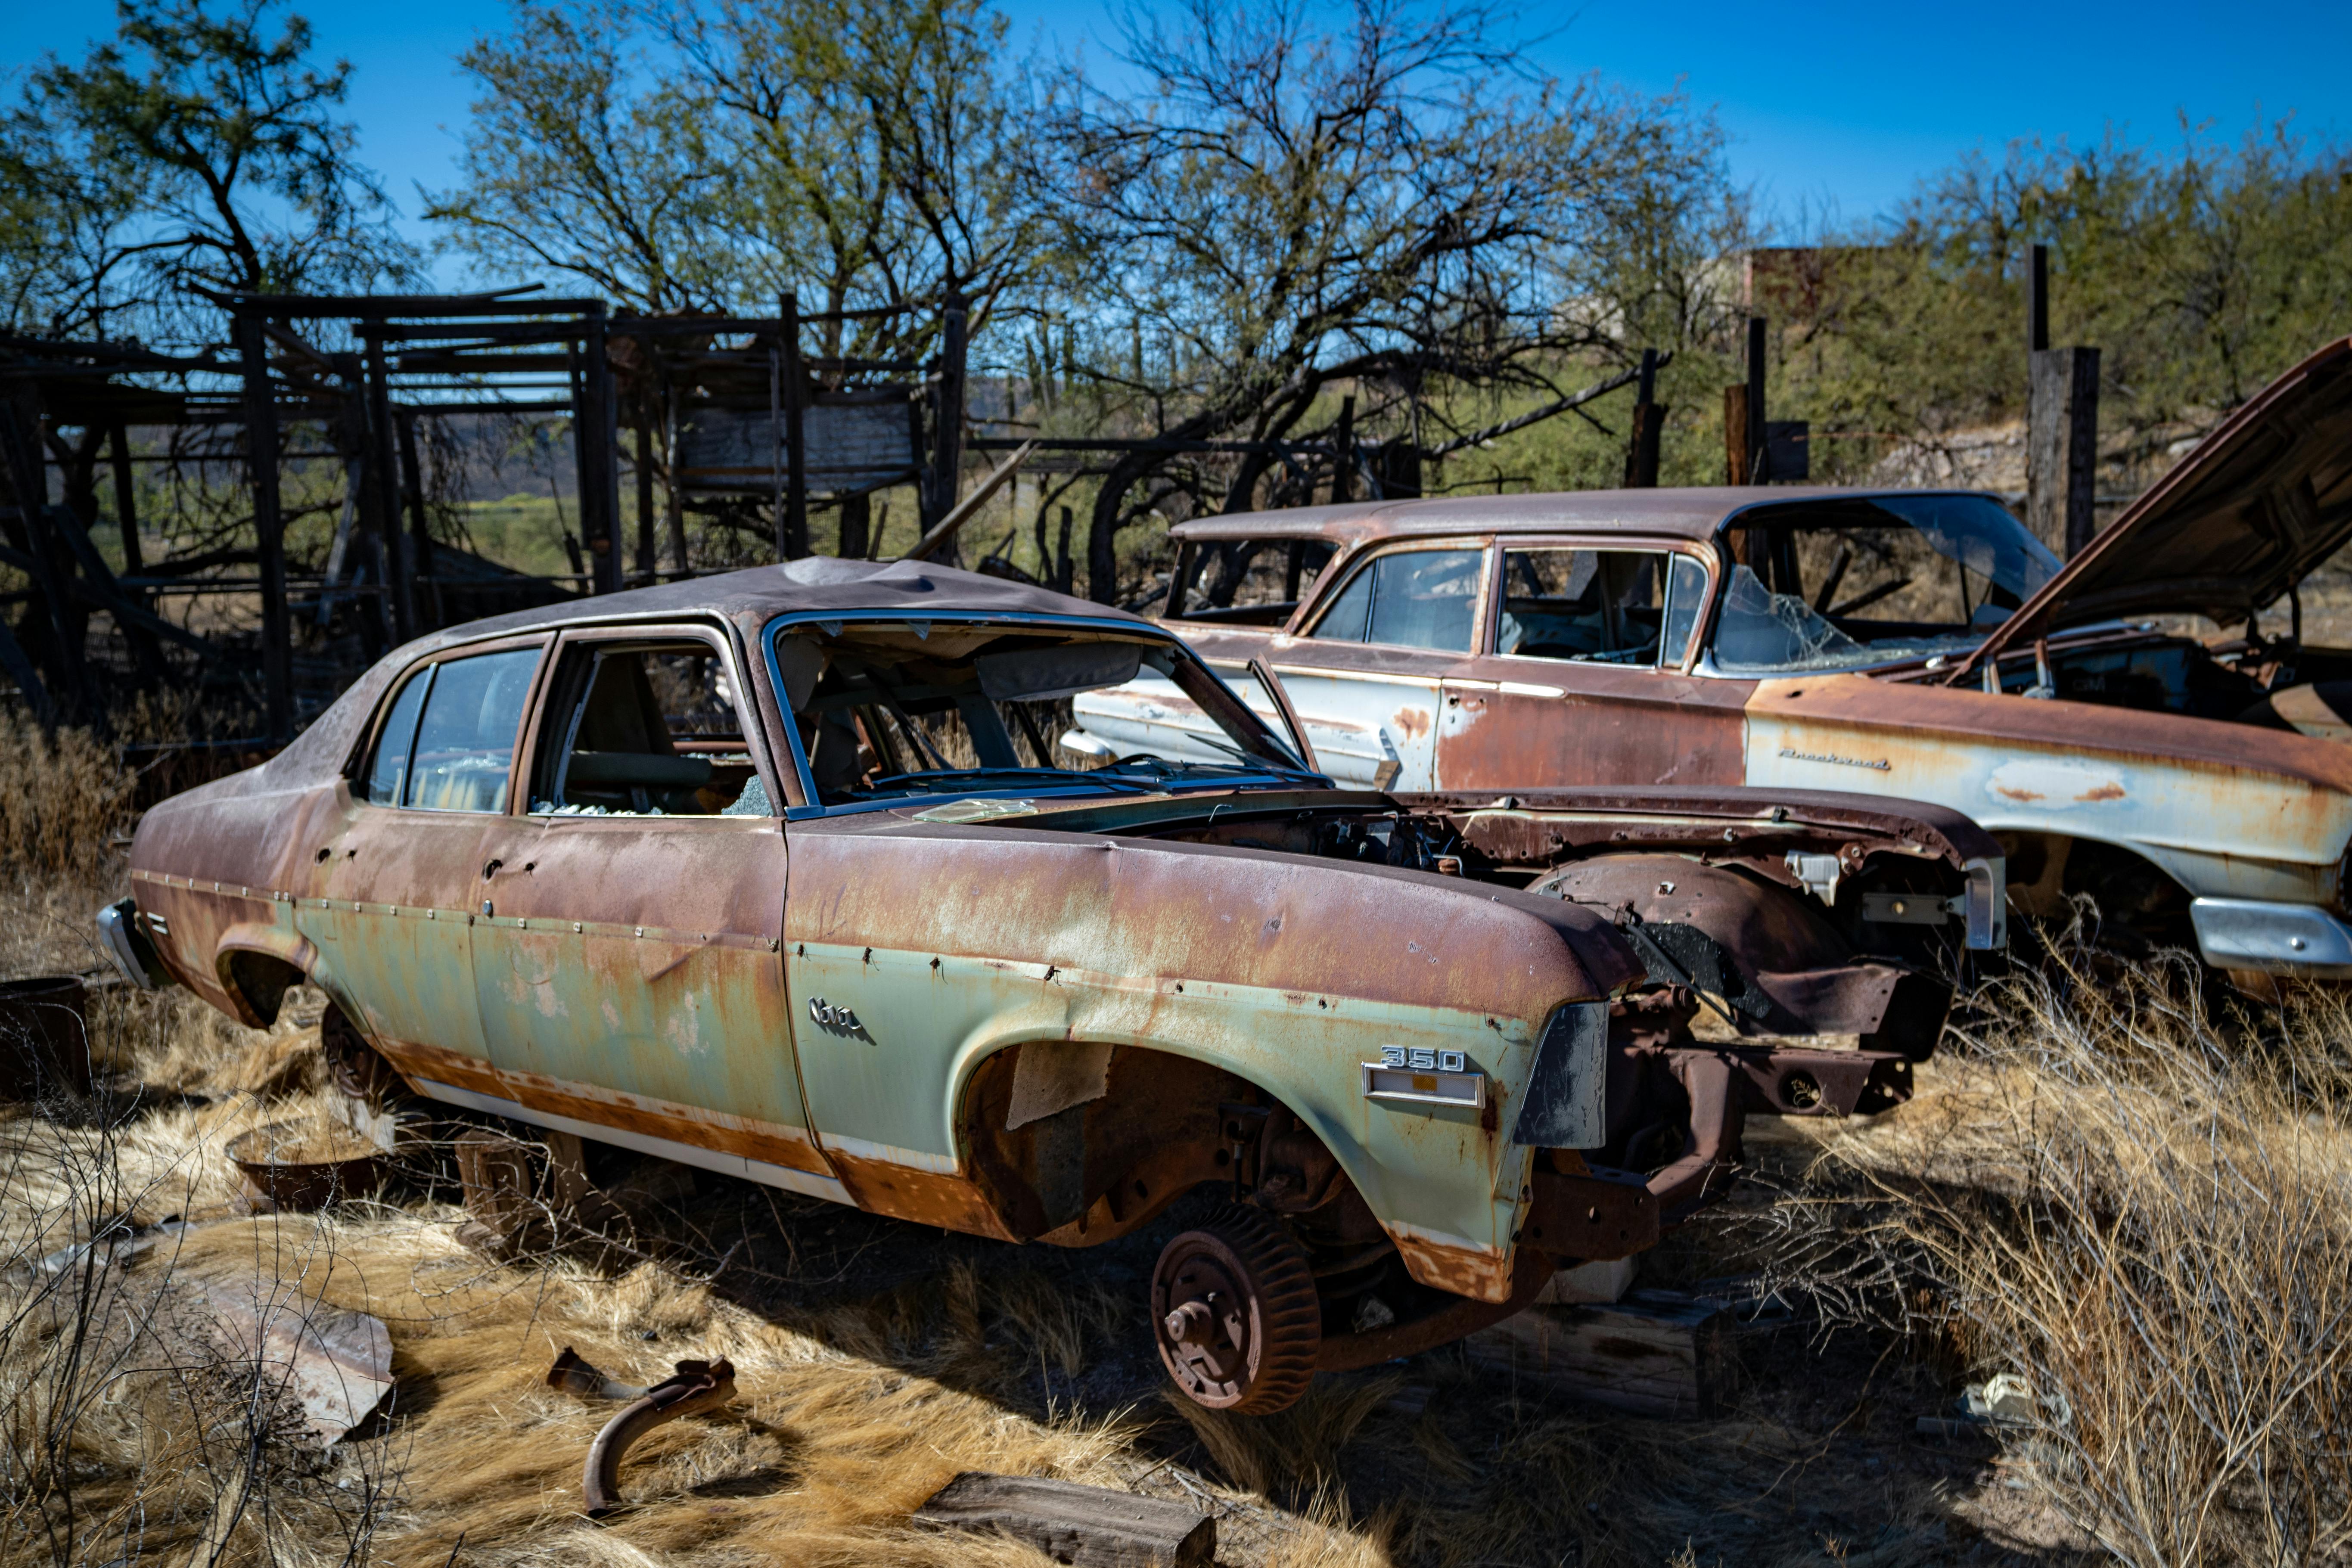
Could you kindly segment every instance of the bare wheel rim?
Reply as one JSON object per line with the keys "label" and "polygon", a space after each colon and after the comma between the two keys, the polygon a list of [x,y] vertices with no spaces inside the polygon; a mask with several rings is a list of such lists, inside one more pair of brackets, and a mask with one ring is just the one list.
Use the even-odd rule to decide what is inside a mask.
{"label": "bare wheel rim", "polygon": [[1187,1396],[1205,1407],[1263,1415],[1286,1407],[1303,1394],[1312,1375],[1320,1337],[1320,1308],[1308,1263],[1296,1241],[1269,1217],[1256,1210],[1229,1205],[1167,1243],[1154,1269],[1151,1296],[1155,1343],[1171,1377]]}

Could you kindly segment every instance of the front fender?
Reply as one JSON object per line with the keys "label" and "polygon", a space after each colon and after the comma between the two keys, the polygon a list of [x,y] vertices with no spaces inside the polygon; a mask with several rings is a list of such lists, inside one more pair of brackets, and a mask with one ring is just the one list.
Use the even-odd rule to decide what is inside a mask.
{"label": "front fender", "polygon": [[[1543,1031],[1561,1004],[1599,1003],[1642,973],[1615,930],[1582,909],[1454,879],[1245,849],[999,827],[905,826],[812,834],[795,825],[786,932],[795,997],[853,998],[866,1042],[795,1023],[813,1117],[823,1139],[968,1171],[971,1152],[959,1145],[957,1110],[979,1066],[996,1052],[1034,1040],[1075,1040],[1163,1051],[1230,1070],[1280,1100],[1318,1133],[1424,1281],[1473,1296],[1507,1289],[1510,1246],[1528,1156],[1510,1140]],[[1382,1063],[1383,1051],[1454,1053],[1486,1086],[1482,1106],[1368,1097],[1365,1065]]]}

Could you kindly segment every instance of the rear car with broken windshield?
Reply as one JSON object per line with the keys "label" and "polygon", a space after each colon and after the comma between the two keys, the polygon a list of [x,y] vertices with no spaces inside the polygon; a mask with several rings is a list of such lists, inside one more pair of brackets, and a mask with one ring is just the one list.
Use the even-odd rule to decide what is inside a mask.
{"label": "rear car with broken windshield", "polygon": [[[1142,619],[997,580],[918,565],[808,561],[508,616],[437,634],[388,657],[275,760],[149,811],[131,848],[133,898],[109,922],[131,973],[156,966],[247,1023],[266,1022],[298,981],[333,999],[327,1037],[349,1092],[534,1126],[884,1214],[997,1239],[1089,1247],[1192,1205],[1155,1269],[1150,1329],[1179,1386],[1205,1405],[1269,1410],[1294,1399],[1316,1368],[1362,1365],[1461,1334],[1526,1302],[1561,1261],[1628,1255],[1722,1188],[1748,1109],[1826,1109],[1900,1099],[1949,997],[1899,965],[1771,976],[1761,991],[1799,1010],[1834,995],[1864,1030],[1815,1050],[1700,1046],[1687,1028],[1712,958],[1670,922],[1631,935],[1594,901],[1537,885],[1561,867],[1633,843],[1722,854],[1900,858],[1942,898],[1992,847],[1955,814],[1831,797],[1610,791],[1548,799],[1533,816],[1506,802],[1413,805],[1326,777],[1294,733],[1263,721],[1177,637]],[[1072,705],[1143,682],[1184,711],[1183,745],[1073,746]]]}
{"label": "rear car with broken windshield", "polygon": [[[2071,563],[2059,562],[1990,495],[1958,491],[1716,488],[1380,502],[1199,520],[1177,527],[1180,552],[1164,619],[1229,677],[1263,659],[1276,673],[1332,775],[1442,802],[1567,784],[1838,790],[1941,804],[1975,818],[2001,842],[2011,907],[2057,918],[2087,895],[2106,940],[2132,949],[2186,946],[2255,990],[2267,975],[2352,978],[2352,913],[2345,883],[2352,816],[2352,619],[2330,560],[2352,533],[2352,342],[2326,348],[2244,405]],[[1907,889],[1850,876],[1808,885],[1861,952],[1901,951],[1907,932],[1956,917]],[[1155,700],[1143,689],[1082,702],[1081,726],[1117,733]]]}

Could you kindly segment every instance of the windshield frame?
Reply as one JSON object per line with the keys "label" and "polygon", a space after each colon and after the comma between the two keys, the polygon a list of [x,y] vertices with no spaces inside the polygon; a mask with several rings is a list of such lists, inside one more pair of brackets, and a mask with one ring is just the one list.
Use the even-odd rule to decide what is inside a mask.
{"label": "windshield frame", "polygon": [[[1710,595],[1696,639],[1697,650],[1690,673],[1707,679],[1755,681],[1872,673],[1925,665],[1930,658],[1941,657],[1956,667],[1969,658],[2006,623],[1987,625],[1962,647],[1958,635],[1951,648],[1896,653],[1840,664],[1794,668],[1727,668],[1717,658],[1716,645],[1725,605],[1734,586],[1735,569],[1740,565],[1727,542],[1727,535],[1756,512],[1796,509],[1826,501],[1883,502],[1887,500],[1964,499],[1980,500],[1999,509],[2032,538],[1998,494],[1981,489],[1934,488],[1909,489],[1884,488],[1755,500],[1726,513],[1706,541],[1715,563]],[[2030,604],[2042,591],[2038,587],[2022,601]],[[2062,574],[2068,563],[2062,560],[2058,567]]]}
{"label": "windshield frame", "polygon": [[[782,733],[779,753],[788,757],[804,804],[784,805],[781,815],[789,822],[972,799],[1076,797],[1089,795],[1168,793],[1167,778],[1138,791],[1146,781],[1140,774],[1106,774],[1099,782],[1088,783],[1095,770],[1073,770],[1057,781],[1042,779],[1040,769],[1000,770],[1008,775],[1003,784],[943,784],[938,791],[822,804],[795,718],[782,700],[785,687],[776,651],[780,637],[795,626],[866,622],[922,622],[937,626],[1003,626],[1009,629],[1101,631],[1167,649],[1174,658],[1192,666],[1230,706],[1233,714],[1263,738],[1276,755],[1289,759],[1286,765],[1267,762],[1263,774],[1275,783],[1255,784],[1251,773],[1204,776],[1199,783],[1234,788],[1336,788],[1331,781],[1299,760],[1288,740],[1260,719],[1217,673],[1181,639],[1148,622],[1118,617],[973,611],[927,613],[904,608],[785,612],[769,618],[760,626],[760,648]],[[945,776],[970,780],[989,769]]]}

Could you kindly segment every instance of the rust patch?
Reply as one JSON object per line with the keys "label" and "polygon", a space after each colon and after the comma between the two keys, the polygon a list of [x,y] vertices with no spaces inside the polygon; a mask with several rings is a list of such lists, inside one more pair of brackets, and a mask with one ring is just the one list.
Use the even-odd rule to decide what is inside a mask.
{"label": "rust patch", "polygon": [[1421,1284],[1481,1301],[1500,1303],[1510,1300],[1512,1292],[1512,1259],[1508,1250],[1445,1245],[1425,1237],[1391,1232],[1391,1236],[1412,1279]]}
{"label": "rust patch", "polygon": [[1428,732],[1431,723],[1431,715],[1427,710],[1405,706],[1391,716],[1391,721],[1407,739],[1417,739]]}
{"label": "rust patch", "polygon": [[929,1172],[898,1163],[854,1156],[834,1150],[831,1156],[839,1177],[862,1210],[1012,1243],[1023,1239],[1003,1220],[978,1184],[965,1175]]}
{"label": "rust patch", "polygon": [[417,1043],[379,1040],[376,1046],[404,1077],[430,1079],[485,1095],[511,1100],[530,1109],[821,1175],[835,1174],[824,1155],[800,1129],[729,1117],[720,1112],[618,1095],[593,1086],[496,1068],[478,1058]]}

